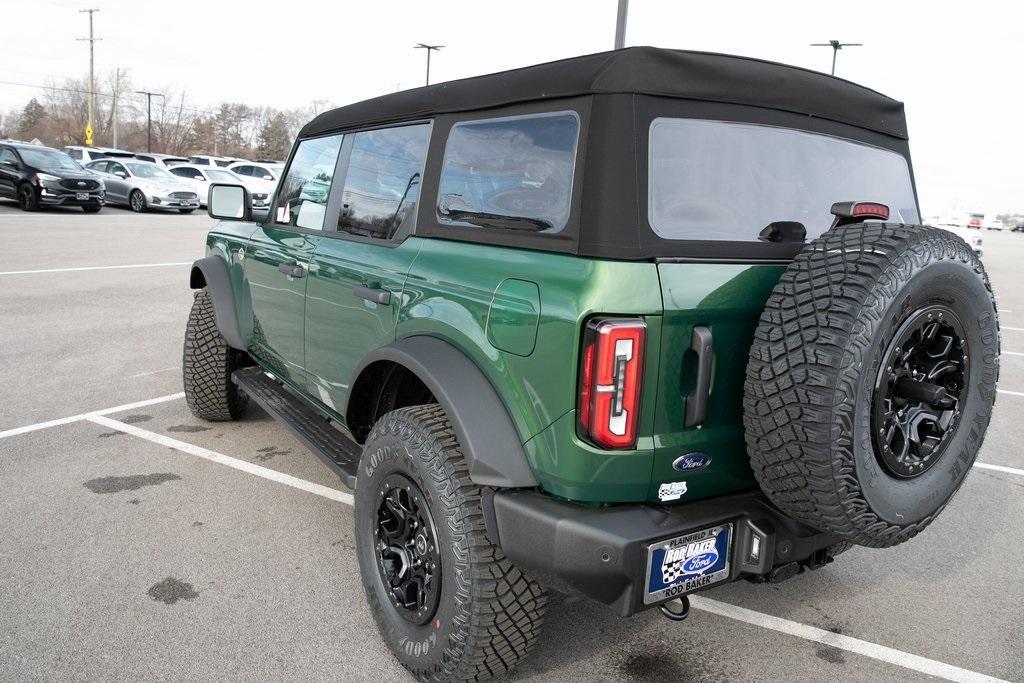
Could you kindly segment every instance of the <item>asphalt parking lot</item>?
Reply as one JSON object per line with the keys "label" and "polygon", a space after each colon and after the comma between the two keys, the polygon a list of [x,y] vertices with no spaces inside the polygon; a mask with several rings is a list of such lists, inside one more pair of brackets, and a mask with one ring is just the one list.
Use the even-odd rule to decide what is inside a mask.
{"label": "asphalt parking lot", "polygon": [[[236,424],[209,424],[191,417],[180,392],[181,343],[190,302],[188,265],[203,253],[204,234],[213,222],[204,215],[139,215],[112,207],[94,216],[68,210],[27,214],[0,202],[0,600],[0,679],[408,680],[379,639],[363,598],[354,551],[349,493],[323,465],[255,406]],[[850,680],[1024,680],[1024,453],[1024,423],[1017,416],[1024,405],[1024,234],[985,232],[985,262],[999,298],[1004,356],[994,418],[979,460],[958,496],[931,529],[905,545],[882,551],[854,548],[829,567],[778,585],[733,584],[702,593],[689,620],[677,625],[650,611],[627,621],[576,597],[553,596],[540,646],[515,675],[525,680]]]}

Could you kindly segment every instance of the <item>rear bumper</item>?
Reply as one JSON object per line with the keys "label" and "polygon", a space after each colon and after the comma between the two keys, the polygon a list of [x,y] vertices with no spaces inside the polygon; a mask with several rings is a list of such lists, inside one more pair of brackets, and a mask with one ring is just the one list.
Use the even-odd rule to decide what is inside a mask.
{"label": "rear bumper", "polygon": [[[543,584],[560,590],[571,589],[606,605],[624,617],[660,603],[644,604],[647,570],[647,545],[723,523],[733,523],[730,571],[725,583],[739,579],[791,575],[805,567],[814,568],[830,560],[824,550],[841,541],[839,537],[806,527],[777,511],[759,491],[737,494],[670,507],[651,505],[628,505],[612,507],[591,507],[560,501],[534,491],[504,490],[493,495],[493,517],[488,513],[488,529],[508,557]],[[755,537],[759,537],[760,553],[752,560],[751,547]]]}

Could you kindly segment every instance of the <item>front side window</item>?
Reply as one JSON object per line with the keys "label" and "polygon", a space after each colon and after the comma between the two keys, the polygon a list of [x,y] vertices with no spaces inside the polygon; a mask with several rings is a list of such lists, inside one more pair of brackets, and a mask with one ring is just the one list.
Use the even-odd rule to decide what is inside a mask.
{"label": "front side window", "polygon": [[263,168],[259,167],[249,167],[249,174],[253,176],[264,180],[268,180],[272,181],[274,178],[271,173],[267,170]]}
{"label": "front side window", "polygon": [[452,127],[446,147],[438,195],[437,216],[441,224],[548,233],[559,232],[568,221],[580,121],[573,112],[556,113],[464,122]]}
{"label": "front side window", "polygon": [[108,173],[122,176],[126,178],[128,177],[128,173],[124,166],[118,163],[114,162],[109,162]]}
{"label": "front side window", "polygon": [[18,166],[18,159],[15,153],[9,148],[0,148],[0,162],[13,164]]}
{"label": "front side window", "polygon": [[391,239],[404,221],[411,220],[418,199],[422,173],[430,134],[430,124],[420,124],[355,133],[345,179],[338,229],[351,234],[382,239]]}
{"label": "front side window", "polygon": [[803,223],[809,240],[818,236],[832,224],[831,204],[846,201],[873,201],[888,205],[894,222],[919,223],[919,216],[906,158],[894,152],[837,137],[784,128],[741,123],[691,119],[659,118],[652,122],[649,133],[649,169],[648,208],[650,225],[660,237],[675,240],[757,241],[759,233],[772,222],[791,221]]}
{"label": "front side window", "polygon": [[322,230],[329,195],[343,136],[335,135],[300,141],[278,195],[275,222],[301,228]]}

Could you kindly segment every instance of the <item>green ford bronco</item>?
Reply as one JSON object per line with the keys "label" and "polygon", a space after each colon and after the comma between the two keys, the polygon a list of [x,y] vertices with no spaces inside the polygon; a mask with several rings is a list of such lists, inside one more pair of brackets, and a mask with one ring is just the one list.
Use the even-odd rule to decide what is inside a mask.
{"label": "green ford bronco", "polygon": [[575,591],[625,616],[656,606],[674,620],[687,615],[687,594],[732,581],[776,582],[825,565],[851,544],[879,548],[906,542],[931,523],[962,484],[983,441],[995,395],[1000,345],[994,298],[981,262],[958,236],[920,224],[903,104],[850,82],[793,67],[733,56],[634,47],[401,92],[322,113],[301,130],[267,215],[256,216],[243,186],[212,185],[208,213],[219,220],[190,276],[195,298],[184,341],[184,386],[190,409],[206,420],[236,420],[251,399],[285,425],[354,490],[354,533],[367,601],[384,640],[403,666],[425,681],[477,679],[507,671],[537,643],[547,590]]}

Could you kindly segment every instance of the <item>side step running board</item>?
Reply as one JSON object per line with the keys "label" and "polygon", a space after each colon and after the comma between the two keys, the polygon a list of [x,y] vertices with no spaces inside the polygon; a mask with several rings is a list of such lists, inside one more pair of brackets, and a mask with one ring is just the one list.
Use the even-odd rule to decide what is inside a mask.
{"label": "side step running board", "polygon": [[340,477],[347,488],[354,489],[356,484],[356,475],[362,447],[347,435],[332,426],[327,418],[293,394],[290,390],[268,375],[257,365],[234,371],[231,380],[276,420],[284,425],[317,456]]}

